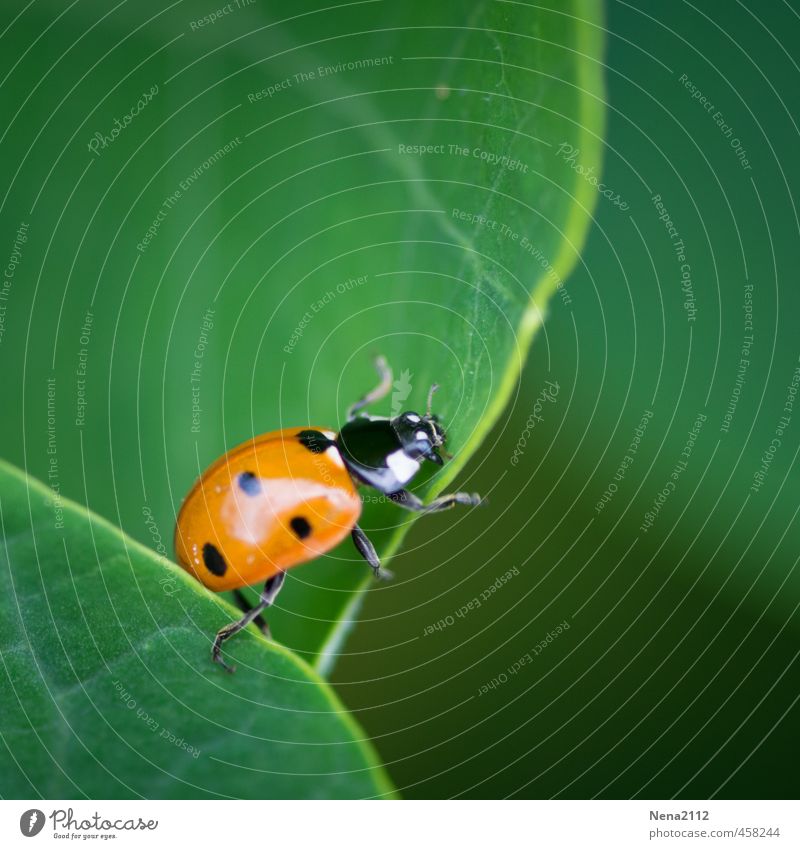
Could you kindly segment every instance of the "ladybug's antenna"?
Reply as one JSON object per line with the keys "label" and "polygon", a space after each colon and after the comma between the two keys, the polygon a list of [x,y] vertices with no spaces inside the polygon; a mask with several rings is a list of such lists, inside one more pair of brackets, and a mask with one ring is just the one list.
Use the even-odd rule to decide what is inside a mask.
{"label": "ladybug's antenna", "polygon": [[433,383],[430,388],[427,399],[427,410],[426,415],[429,419],[431,417],[432,405],[432,400],[435,393],[439,388],[439,384]]}

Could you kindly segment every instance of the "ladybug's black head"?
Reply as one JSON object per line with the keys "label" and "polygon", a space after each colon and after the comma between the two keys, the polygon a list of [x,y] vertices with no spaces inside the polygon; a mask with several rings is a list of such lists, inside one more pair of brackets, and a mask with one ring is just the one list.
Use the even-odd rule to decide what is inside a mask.
{"label": "ladybug's black head", "polygon": [[444,430],[435,414],[431,414],[429,410],[424,416],[412,411],[405,412],[390,421],[401,443],[404,453],[413,459],[425,458],[439,465],[443,465],[443,461],[437,449],[445,444],[446,435]]}
{"label": "ladybug's black head", "polygon": [[437,450],[438,446],[444,445],[445,440],[445,433],[435,416],[427,415],[421,415],[412,411],[408,411],[392,419],[391,424],[399,439],[405,454],[413,459],[425,458],[439,465],[443,465],[443,461]]}

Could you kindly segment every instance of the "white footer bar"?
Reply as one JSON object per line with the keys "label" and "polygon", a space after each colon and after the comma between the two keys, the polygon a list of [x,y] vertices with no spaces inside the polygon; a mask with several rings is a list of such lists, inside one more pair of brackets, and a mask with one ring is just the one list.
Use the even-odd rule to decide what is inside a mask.
{"label": "white footer bar", "polygon": [[454,846],[481,849],[516,847],[613,847],[617,849],[651,846],[800,847],[800,805],[794,801],[420,801],[381,802],[335,801],[54,801],[0,801],[0,847],[64,844],[166,847],[256,847],[266,843],[274,847],[320,847],[324,849],[420,849]]}

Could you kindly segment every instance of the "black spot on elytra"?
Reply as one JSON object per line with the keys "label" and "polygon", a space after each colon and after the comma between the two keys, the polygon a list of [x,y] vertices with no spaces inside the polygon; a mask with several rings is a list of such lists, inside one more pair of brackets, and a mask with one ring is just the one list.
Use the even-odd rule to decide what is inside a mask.
{"label": "black spot on elytra", "polygon": [[299,539],[306,539],[311,533],[311,526],[307,520],[299,515],[290,519],[290,525],[293,531]]}
{"label": "black spot on elytra", "polygon": [[211,573],[222,578],[227,570],[227,565],[223,557],[216,547],[210,543],[206,543],[203,547],[203,559],[206,566]]}
{"label": "black spot on elytra", "polygon": [[257,495],[261,490],[260,482],[256,475],[249,471],[241,473],[238,477],[238,485],[247,495],[252,496]]}
{"label": "black spot on elytra", "polygon": [[325,435],[318,431],[312,429],[304,430],[297,434],[297,438],[301,444],[314,454],[318,454],[323,452],[333,443]]}

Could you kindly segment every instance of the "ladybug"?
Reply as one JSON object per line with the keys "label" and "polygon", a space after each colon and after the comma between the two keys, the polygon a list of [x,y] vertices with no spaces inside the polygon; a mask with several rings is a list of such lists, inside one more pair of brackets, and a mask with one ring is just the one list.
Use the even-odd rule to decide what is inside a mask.
{"label": "ladybug", "polygon": [[[356,487],[372,486],[402,508],[422,513],[438,512],[458,504],[479,505],[480,496],[461,492],[443,495],[426,504],[406,488],[426,460],[443,466],[440,452],[447,438],[437,416],[431,413],[431,402],[438,385],[431,386],[425,415],[410,411],[391,418],[372,416],[360,411],[385,397],[392,387],[392,372],[383,356],[374,361],[380,378],[378,385],[349,408],[346,422],[338,434],[329,429],[306,426],[268,432],[239,445],[217,460],[201,475],[185,499],[178,514],[174,543],[179,564],[212,591],[232,590],[245,615],[216,632],[211,658],[231,673],[235,670],[221,658],[222,643],[254,621],[269,636],[262,612],[273,604],[284,582],[286,570],[329,551],[350,534],[357,550],[372,568],[376,578],[381,577],[380,562],[374,547],[357,523],[363,506]],[[239,588],[265,581],[258,603],[251,608]]]}

